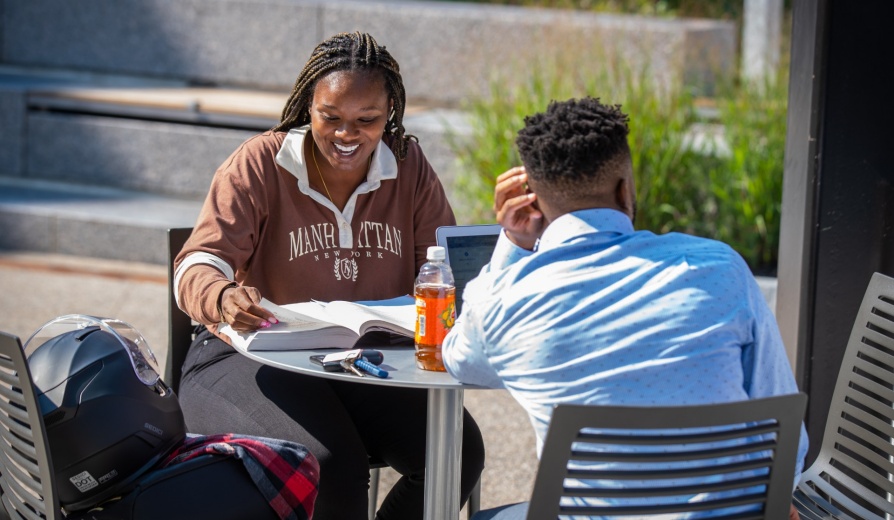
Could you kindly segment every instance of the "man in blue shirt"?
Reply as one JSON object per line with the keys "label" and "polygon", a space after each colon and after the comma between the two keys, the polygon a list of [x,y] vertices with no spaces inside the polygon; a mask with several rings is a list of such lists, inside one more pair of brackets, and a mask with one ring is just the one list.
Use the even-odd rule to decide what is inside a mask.
{"label": "man in blue shirt", "polygon": [[[464,289],[462,314],[444,342],[443,357],[448,372],[460,381],[491,387],[504,387],[527,411],[536,433],[539,455],[555,403],[653,406],[729,402],[798,392],[775,320],[745,262],[732,248],[717,241],[676,233],[660,235],[633,229],[636,206],[632,162],[627,141],[628,119],[618,106],[605,106],[595,98],[550,103],[547,111],[527,118],[516,142],[524,166],[511,169],[497,178],[494,209],[503,230],[490,263]],[[797,468],[796,483],[807,449],[807,432],[802,428]],[[524,518],[525,504],[503,511],[501,518]]]}

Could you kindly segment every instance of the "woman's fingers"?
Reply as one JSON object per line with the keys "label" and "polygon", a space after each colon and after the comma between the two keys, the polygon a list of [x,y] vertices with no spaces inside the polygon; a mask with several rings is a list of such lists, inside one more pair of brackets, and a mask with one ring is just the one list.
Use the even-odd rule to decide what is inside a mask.
{"label": "woman's fingers", "polygon": [[237,331],[249,331],[268,327],[278,321],[271,312],[259,305],[261,298],[260,293],[255,287],[236,287],[227,289],[223,295],[221,308],[224,319]]}

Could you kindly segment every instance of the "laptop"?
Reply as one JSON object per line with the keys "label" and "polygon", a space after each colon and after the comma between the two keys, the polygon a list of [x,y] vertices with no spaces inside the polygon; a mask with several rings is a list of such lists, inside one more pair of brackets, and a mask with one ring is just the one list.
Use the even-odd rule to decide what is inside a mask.
{"label": "laptop", "polygon": [[444,247],[447,254],[446,260],[454,274],[456,289],[456,312],[459,317],[462,304],[462,293],[467,283],[479,274],[483,266],[489,263],[502,227],[496,223],[486,225],[468,225],[444,226],[437,228],[436,235],[437,245]]}

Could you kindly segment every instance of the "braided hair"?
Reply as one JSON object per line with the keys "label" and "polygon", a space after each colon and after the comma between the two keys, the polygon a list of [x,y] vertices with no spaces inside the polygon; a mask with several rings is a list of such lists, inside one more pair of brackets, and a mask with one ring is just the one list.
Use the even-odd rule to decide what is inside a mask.
{"label": "braided hair", "polygon": [[566,195],[584,195],[598,188],[599,182],[630,161],[630,149],[627,141],[629,117],[620,110],[620,105],[609,106],[601,104],[598,98],[587,97],[577,100],[573,99],[561,102],[551,101],[546,112],[525,117],[525,127],[518,132],[516,143],[519,153],[529,175],[532,179],[549,184]]}
{"label": "braided hair", "polygon": [[398,64],[385,47],[378,44],[373,37],[365,33],[356,32],[337,34],[318,44],[300,73],[282,113],[281,122],[272,129],[276,131],[286,131],[310,123],[309,107],[317,82],[329,73],[337,71],[379,71],[383,75],[390,100],[393,101],[393,112],[386,123],[384,131],[385,135],[391,134],[396,137],[391,144],[392,151],[398,160],[402,160],[406,157],[409,139],[418,140],[416,137],[405,133],[402,121],[405,109],[406,97]]}

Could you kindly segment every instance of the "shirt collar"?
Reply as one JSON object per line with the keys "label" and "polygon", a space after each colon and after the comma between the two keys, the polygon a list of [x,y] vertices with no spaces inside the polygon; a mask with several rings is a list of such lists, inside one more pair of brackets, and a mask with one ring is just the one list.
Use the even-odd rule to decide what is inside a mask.
{"label": "shirt collar", "polygon": [[577,211],[565,214],[550,223],[541,236],[537,250],[542,251],[551,249],[585,235],[599,234],[607,239],[634,232],[633,224],[627,215],[617,210],[605,208],[596,208]]}
{"label": "shirt collar", "polygon": [[[276,156],[276,163],[293,175],[298,181],[299,185],[309,185],[307,164],[303,152],[303,143],[310,130],[310,125],[291,129],[286,136],[280,149]],[[398,170],[396,158],[388,146],[380,139],[374,152],[367,176],[366,184],[377,187],[380,180],[396,179]]]}

